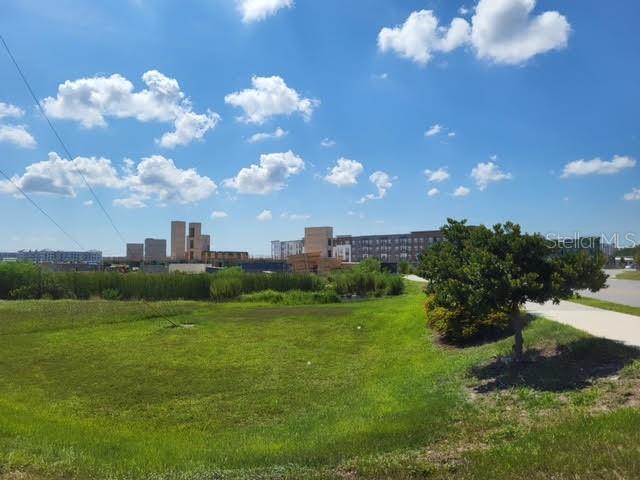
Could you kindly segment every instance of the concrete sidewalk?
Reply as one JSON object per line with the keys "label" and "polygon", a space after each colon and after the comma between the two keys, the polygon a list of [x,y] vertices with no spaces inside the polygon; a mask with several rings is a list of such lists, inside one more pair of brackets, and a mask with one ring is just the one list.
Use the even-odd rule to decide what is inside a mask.
{"label": "concrete sidewalk", "polygon": [[622,342],[628,345],[640,347],[640,317],[587,306],[566,301],[562,301],[559,305],[554,305],[550,302],[542,305],[528,302],[525,306],[528,313],[572,326],[596,336]]}

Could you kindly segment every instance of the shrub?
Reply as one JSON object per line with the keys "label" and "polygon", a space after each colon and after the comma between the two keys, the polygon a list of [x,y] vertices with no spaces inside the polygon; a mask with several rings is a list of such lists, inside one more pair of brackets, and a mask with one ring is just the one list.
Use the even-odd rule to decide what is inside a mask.
{"label": "shrub", "polygon": [[436,295],[428,295],[425,304],[425,311],[428,326],[434,330],[447,342],[462,344],[483,338],[489,338],[510,330],[510,323],[508,315],[504,312],[492,312],[479,319],[474,318],[470,313],[461,308],[444,307],[437,304]]}
{"label": "shrub", "polygon": [[112,288],[106,288],[108,289],[104,289],[101,293],[101,297],[106,300],[119,300],[120,298],[120,294],[119,290]]}
{"label": "shrub", "polygon": [[226,277],[224,278],[217,278],[212,281],[210,289],[211,299],[215,301],[224,301],[239,297],[243,291],[243,285],[241,277]]}
{"label": "shrub", "polygon": [[8,298],[14,300],[23,300],[36,299],[41,297],[40,290],[39,290],[36,285],[24,285],[19,287],[15,288],[8,293]]}
{"label": "shrub", "polygon": [[306,292],[298,290],[294,290],[286,292],[279,292],[272,290],[263,291],[241,295],[241,301],[246,302],[267,303],[289,305],[318,304],[339,303],[341,298],[332,290],[327,290],[319,292]]}

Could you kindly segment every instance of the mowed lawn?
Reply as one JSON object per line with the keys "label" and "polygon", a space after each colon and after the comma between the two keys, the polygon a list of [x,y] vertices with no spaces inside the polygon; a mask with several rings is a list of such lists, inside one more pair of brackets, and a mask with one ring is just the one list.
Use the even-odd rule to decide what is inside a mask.
{"label": "mowed lawn", "polygon": [[[475,368],[510,350],[511,339],[463,349],[439,346],[425,327],[421,293],[414,286],[408,294],[399,297],[347,304],[286,307],[260,304],[181,302],[32,301],[0,303],[0,478],[155,478],[423,478],[484,478],[550,478],[540,465],[549,454],[584,455],[583,462],[556,461],[557,471],[589,478],[590,473],[640,474],[640,413],[633,403],[600,406],[598,400],[608,390],[600,385],[554,389],[535,384],[515,384],[505,393],[487,395],[470,393],[481,381],[472,374]],[[583,345],[571,361],[576,362],[589,350],[607,362],[618,361],[617,376],[634,379],[640,376],[639,362],[630,350],[596,342],[587,335],[551,322],[537,319],[527,330],[528,345]],[[542,420],[522,423],[521,412]],[[596,457],[600,463],[591,472],[588,462]],[[587,453],[601,445],[600,457]]]}

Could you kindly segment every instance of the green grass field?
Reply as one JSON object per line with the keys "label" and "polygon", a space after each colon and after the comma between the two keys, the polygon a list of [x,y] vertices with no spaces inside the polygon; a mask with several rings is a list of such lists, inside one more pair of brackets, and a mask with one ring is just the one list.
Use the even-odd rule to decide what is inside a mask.
{"label": "green grass field", "polygon": [[346,304],[283,306],[247,303],[59,301],[0,302],[0,479],[125,478],[174,479],[235,478],[527,478],[637,478],[640,474],[639,352],[545,320],[534,320],[525,333],[532,361],[516,371],[495,359],[509,352],[512,339],[461,349],[439,345],[425,326],[421,294],[414,285],[404,296]]}
{"label": "green grass field", "polygon": [[624,271],[616,275],[615,279],[628,280],[640,280],[640,271]]}
{"label": "green grass field", "polygon": [[571,301],[585,305],[612,311],[629,314],[633,315],[640,316],[640,307],[635,307],[602,300],[586,297],[572,298]]}

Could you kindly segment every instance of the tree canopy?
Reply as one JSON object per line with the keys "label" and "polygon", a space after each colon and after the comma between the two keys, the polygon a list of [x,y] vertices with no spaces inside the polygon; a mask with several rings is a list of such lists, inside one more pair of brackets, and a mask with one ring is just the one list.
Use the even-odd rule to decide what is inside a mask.
{"label": "tree canopy", "polygon": [[481,225],[476,227],[468,226],[465,221],[448,220],[443,229],[444,241],[433,246],[421,256],[420,274],[429,281],[424,290],[433,297],[436,306],[462,312],[468,322],[480,321],[497,312],[503,312],[509,315],[516,339],[514,351],[518,358],[522,355],[522,333],[523,325],[519,309],[527,302],[543,303],[550,300],[556,303],[573,295],[576,290],[588,289],[594,292],[605,286],[607,276],[602,270],[605,258],[584,253],[563,254],[559,248],[539,234],[523,234],[520,226],[514,223],[497,224],[490,228]]}

